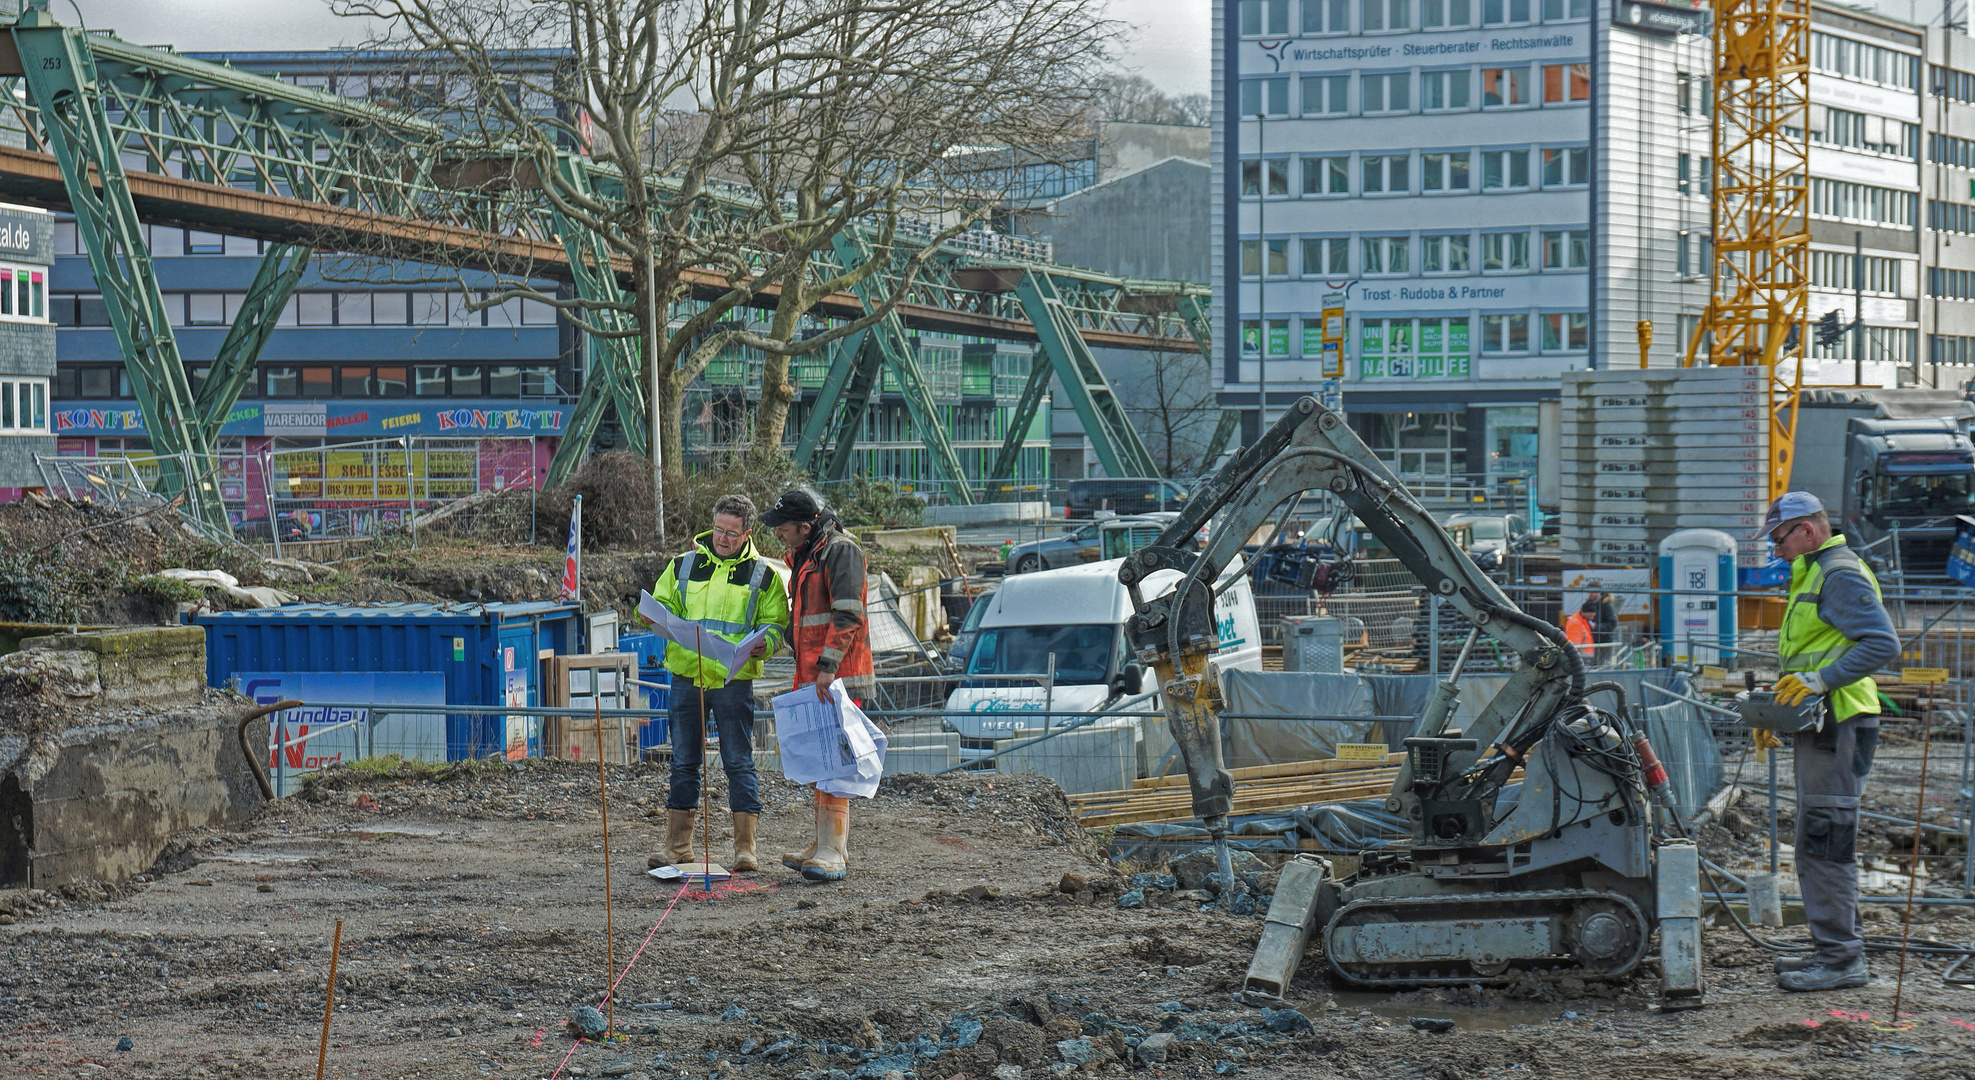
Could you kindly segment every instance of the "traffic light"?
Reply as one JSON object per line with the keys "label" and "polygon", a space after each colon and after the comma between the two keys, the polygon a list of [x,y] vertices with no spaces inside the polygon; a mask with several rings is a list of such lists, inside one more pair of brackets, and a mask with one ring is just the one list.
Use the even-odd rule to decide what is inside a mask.
{"label": "traffic light", "polygon": [[1845,329],[1841,324],[1839,310],[1830,310],[1819,321],[1816,333],[1816,342],[1822,346],[1832,346],[1842,339]]}

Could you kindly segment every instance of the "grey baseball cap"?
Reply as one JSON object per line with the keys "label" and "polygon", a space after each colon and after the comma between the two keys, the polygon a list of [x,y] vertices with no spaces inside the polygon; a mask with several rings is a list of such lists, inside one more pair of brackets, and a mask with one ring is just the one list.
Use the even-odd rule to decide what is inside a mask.
{"label": "grey baseball cap", "polygon": [[1768,538],[1773,531],[1784,522],[1805,517],[1825,510],[1824,505],[1818,497],[1806,491],[1790,491],[1780,496],[1771,503],[1763,526],[1746,537],[1752,541]]}

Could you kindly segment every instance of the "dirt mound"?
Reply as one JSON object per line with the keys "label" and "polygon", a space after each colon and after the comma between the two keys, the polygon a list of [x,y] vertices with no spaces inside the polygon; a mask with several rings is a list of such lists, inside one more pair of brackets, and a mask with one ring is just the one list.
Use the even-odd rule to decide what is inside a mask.
{"label": "dirt mound", "polygon": [[161,622],[175,613],[175,592],[145,578],[171,566],[226,570],[246,585],[263,584],[256,559],[244,550],[223,549],[187,532],[175,512],[165,507],[148,512],[115,511],[94,503],[53,500],[47,506],[27,499],[0,505],[0,621],[142,624]]}

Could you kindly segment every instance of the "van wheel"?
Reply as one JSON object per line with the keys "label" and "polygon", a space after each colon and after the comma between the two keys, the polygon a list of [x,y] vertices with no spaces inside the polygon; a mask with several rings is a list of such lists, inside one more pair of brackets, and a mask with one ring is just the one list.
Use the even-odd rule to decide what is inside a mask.
{"label": "van wheel", "polygon": [[1014,573],[1027,573],[1041,569],[1041,561],[1040,556],[1034,553],[1029,553],[1018,558],[1014,567]]}

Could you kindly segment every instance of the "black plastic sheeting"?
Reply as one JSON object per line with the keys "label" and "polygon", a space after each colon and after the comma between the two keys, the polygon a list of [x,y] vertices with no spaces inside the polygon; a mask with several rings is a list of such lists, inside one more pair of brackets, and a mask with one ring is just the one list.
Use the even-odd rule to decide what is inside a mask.
{"label": "black plastic sheeting", "polygon": [[[1643,722],[1647,735],[1668,770],[1675,803],[1684,818],[1691,818],[1725,782],[1723,760],[1704,716],[1696,706],[1643,689],[1648,684],[1692,697],[1693,691],[1685,676],[1667,669],[1593,671],[1590,682],[1613,681],[1623,686],[1634,722]],[[1289,812],[1230,817],[1230,845],[1252,851],[1296,852],[1307,839],[1324,851],[1346,853],[1378,849],[1410,836],[1410,826],[1380,800],[1315,804]],[[1154,861],[1177,846],[1205,842],[1209,834],[1196,820],[1191,822],[1122,824],[1116,827],[1110,848],[1113,857]],[[1370,708],[1375,715],[1417,715],[1435,680],[1430,676],[1310,675],[1312,679],[1335,679],[1370,685]],[[1486,700],[1495,686],[1468,685],[1493,682],[1497,687],[1506,676],[1484,675],[1463,678],[1464,700]],[[1498,813],[1514,803],[1520,785],[1506,786],[1497,801]],[[1595,694],[1592,702],[1607,709],[1614,706],[1610,693]],[[1387,733],[1395,751],[1407,733]]]}

